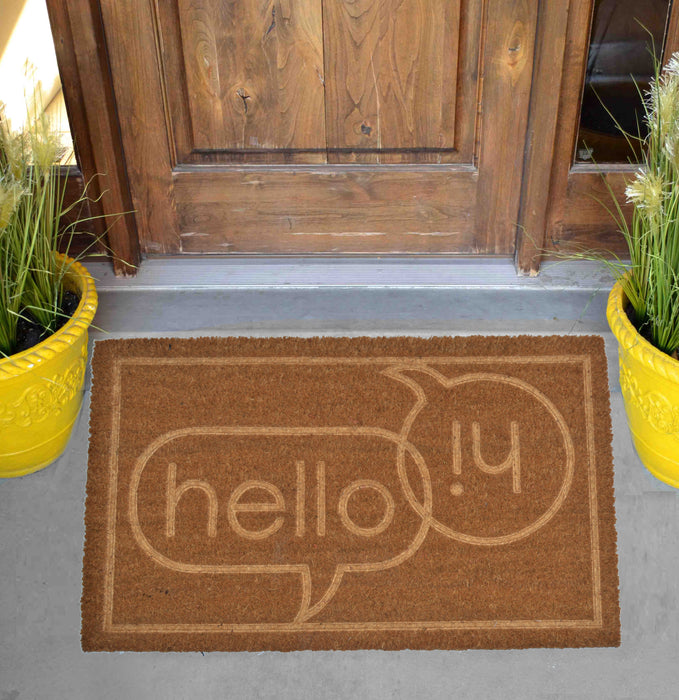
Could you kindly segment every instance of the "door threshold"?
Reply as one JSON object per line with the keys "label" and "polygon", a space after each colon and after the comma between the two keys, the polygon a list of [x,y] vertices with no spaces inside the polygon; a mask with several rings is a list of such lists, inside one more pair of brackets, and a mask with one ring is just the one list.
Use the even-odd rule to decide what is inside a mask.
{"label": "door threshold", "polygon": [[518,276],[512,259],[502,258],[322,258],[297,257],[273,258],[252,257],[246,258],[154,258],[143,261],[135,278],[117,278],[107,262],[87,262],[86,266],[96,280],[99,291],[150,290],[199,290],[365,288],[370,289],[514,289],[598,291],[612,287],[613,277],[601,264],[587,261],[544,262],[538,277]]}

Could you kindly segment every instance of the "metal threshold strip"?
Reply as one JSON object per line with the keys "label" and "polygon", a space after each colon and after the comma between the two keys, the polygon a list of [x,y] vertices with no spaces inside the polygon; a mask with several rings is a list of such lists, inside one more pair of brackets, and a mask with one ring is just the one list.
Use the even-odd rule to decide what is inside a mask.
{"label": "metal threshold strip", "polygon": [[511,259],[485,258],[452,259],[448,258],[269,258],[228,258],[202,257],[198,258],[152,258],[143,262],[135,278],[116,278],[108,263],[99,262],[87,263],[88,268],[95,278],[99,291],[290,289],[362,288],[369,289],[469,289],[600,291],[611,288],[613,279],[602,265],[589,261],[544,262],[539,276],[533,278],[518,276]]}

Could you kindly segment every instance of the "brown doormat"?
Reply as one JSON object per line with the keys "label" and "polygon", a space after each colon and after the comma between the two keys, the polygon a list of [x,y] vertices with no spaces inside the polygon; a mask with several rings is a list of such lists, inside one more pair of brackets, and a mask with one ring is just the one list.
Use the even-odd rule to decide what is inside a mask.
{"label": "brown doormat", "polygon": [[618,645],[620,635],[610,416],[606,360],[602,337],[521,337],[391,338],[144,339],[99,341],[94,350],[82,611],[82,645],[85,650],[229,650],[498,648]]}

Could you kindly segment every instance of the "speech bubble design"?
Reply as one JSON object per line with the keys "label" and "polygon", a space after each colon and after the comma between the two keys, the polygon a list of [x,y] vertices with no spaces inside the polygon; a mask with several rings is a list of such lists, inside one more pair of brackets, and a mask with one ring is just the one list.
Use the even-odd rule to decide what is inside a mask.
{"label": "speech bubble design", "polygon": [[519,378],[496,373],[482,372],[465,374],[457,377],[449,378],[424,363],[420,365],[407,365],[391,367],[383,371],[383,374],[407,386],[415,394],[416,402],[404,422],[401,432],[403,443],[409,442],[411,429],[417,418],[428,402],[425,390],[411,374],[420,372],[432,378],[446,391],[478,382],[485,383],[489,382],[509,386],[524,392],[538,402],[555,422],[562,439],[565,456],[562,481],[556,496],[545,511],[531,523],[513,532],[497,536],[480,536],[462,532],[440,521],[427,509],[420,503],[408,481],[408,477],[405,467],[405,452],[400,447],[398,453],[398,471],[406,496],[414,510],[424,516],[429,515],[431,519],[431,527],[450,539],[476,546],[499,546],[509,544],[531,536],[549,522],[562,506],[572,485],[575,465],[575,452],[571,434],[565,420],[552,401],[535,387]]}
{"label": "speech bubble design", "polygon": [[[129,486],[128,516],[134,539],[147,556],[159,565],[175,572],[193,574],[299,574],[302,582],[301,605],[293,621],[304,622],[319,613],[332,599],[339,588],[345,573],[362,573],[379,571],[398,566],[414,555],[423,543],[430,526],[432,507],[432,490],[428,469],[419,451],[399,434],[377,427],[271,427],[249,426],[216,426],[179,429],[163,434],[150,443],[135,462]],[[418,503],[417,513],[421,518],[414,536],[404,549],[397,554],[376,562],[342,562],[337,564],[328,585],[316,601],[312,603],[312,573],[308,563],[251,564],[194,563],[178,561],[160,552],[151,542],[142,529],[139,514],[139,489],[144,471],[155,454],[173,442],[188,437],[205,437],[209,436],[256,437],[278,438],[295,437],[366,437],[383,439],[395,445],[397,453],[402,455],[403,475],[399,469],[398,477],[402,491],[406,452],[410,456],[422,480],[422,503]],[[339,516],[346,525],[351,522],[348,515],[348,502],[358,489],[369,490],[383,499],[385,509],[381,520],[368,528],[353,523],[356,534],[368,537],[380,534],[394,516],[393,500],[380,483],[364,478],[343,491],[339,506]],[[275,506],[277,495],[272,488],[268,501]]]}

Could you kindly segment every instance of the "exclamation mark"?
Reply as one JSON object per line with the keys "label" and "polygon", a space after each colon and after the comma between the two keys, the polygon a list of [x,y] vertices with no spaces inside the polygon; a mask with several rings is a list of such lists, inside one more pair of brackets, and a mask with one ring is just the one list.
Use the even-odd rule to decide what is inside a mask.
{"label": "exclamation mark", "polygon": [[296,536],[301,537],[304,535],[305,523],[305,465],[304,461],[296,461],[297,473],[297,497],[296,520]]}
{"label": "exclamation mark", "polygon": [[[453,421],[452,426],[452,448],[453,474],[457,476],[461,475],[462,471],[461,431],[461,427],[459,421]],[[459,496],[463,493],[464,489],[461,483],[455,480],[451,485],[450,490],[451,494],[455,496]]]}
{"label": "exclamation mark", "polygon": [[325,536],[326,526],[326,504],[325,481],[325,464],[322,460],[317,463],[317,532],[318,536]]}

